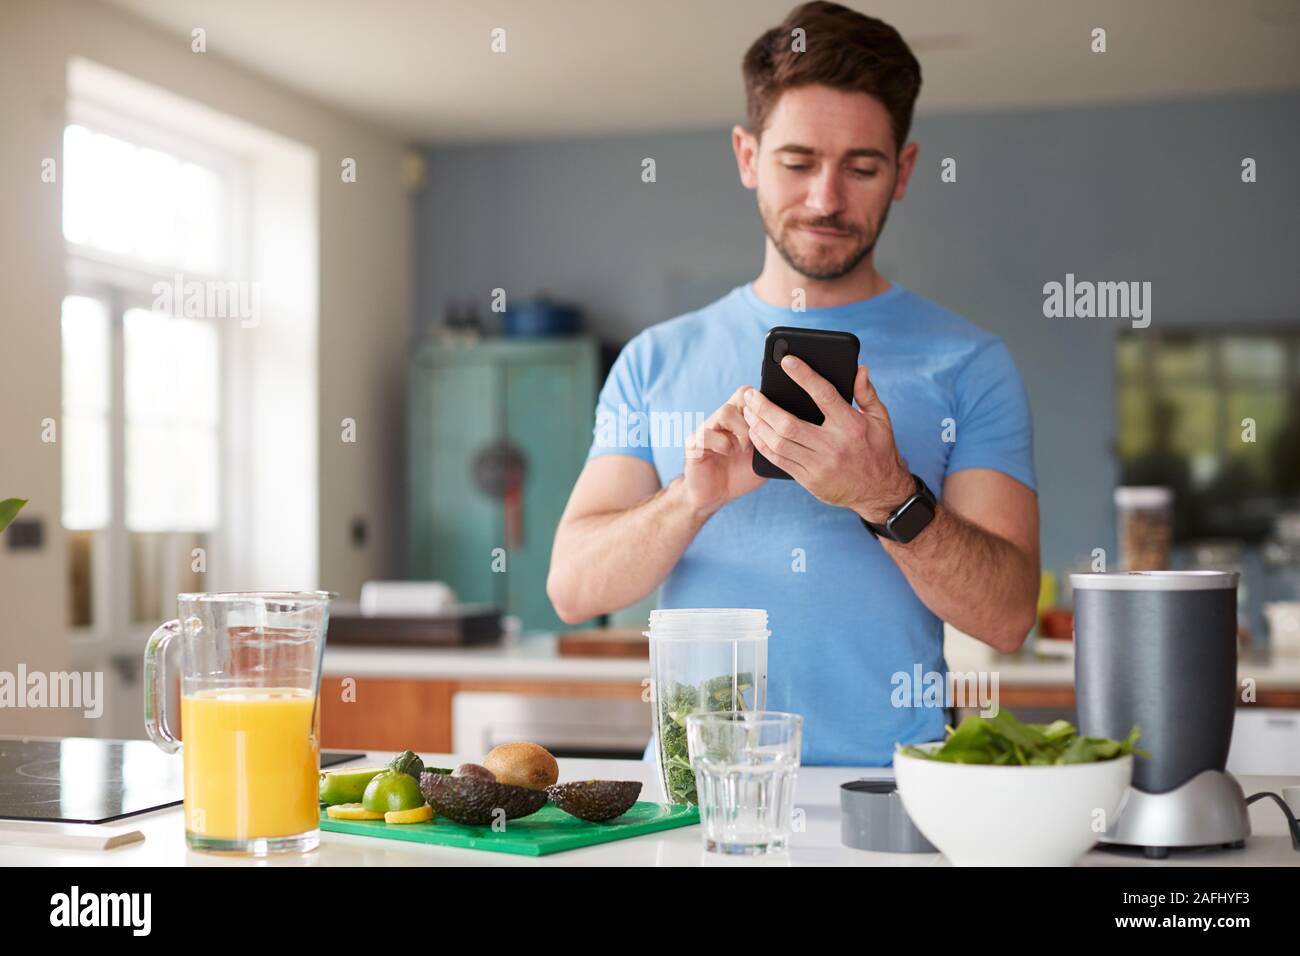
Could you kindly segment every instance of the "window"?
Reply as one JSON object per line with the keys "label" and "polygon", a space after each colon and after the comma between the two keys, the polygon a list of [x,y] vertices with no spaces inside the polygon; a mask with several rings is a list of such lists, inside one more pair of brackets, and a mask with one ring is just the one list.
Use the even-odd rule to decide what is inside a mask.
{"label": "window", "polygon": [[79,56],[68,59],[68,110],[60,164],[67,285],[63,306],[64,402],[60,436],[73,648],[88,660],[125,653],[135,658],[151,628],[175,614],[178,591],[319,588],[319,500],[318,479],[319,157],[314,148]]}
{"label": "window", "polygon": [[227,277],[238,263],[239,244],[233,226],[239,180],[234,160],[205,163],[158,146],[166,134],[97,110],[81,110],[94,118],[70,123],[64,133],[63,222],[71,293],[64,298],[62,313],[63,383],[63,524],[69,532],[69,624],[92,637],[135,644],[141,630],[168,618],[177,591],[206,589],[206,554],[223,524],[222,450],[227,432],[223,414],[222,367],[230,358],[223,318],[190,314],[184,302],[156,295],[159,283],[170,285],[179,277],[207,282]]}
{"label": "window", "polygon": [[222,274],[230,265],[228,228],[223,213],[228,201],[226,185],[215,171],[156,149],[139,146],[118,137],[75,124],[67,127],[64,134],[64,238],[71,244],[148,265],[210,275]]}
{"label": "window", "polygon": [[1182,541],[1218,537],[1256,541],[1269,534],[1275,514],[1300,498],[1300,332],[1262,329],[1237,332],[1199,331],[1130,332],[1121,334],[1117,346],[1119,445],[1123,484],[1170,486],[1175,494],[1175,539]]}
{"label": "window", "polygon": [[[178,317],[134,307],[124,313],[124,358],[126,465],[126,525],[133,531],[211,530],[218,524],[219,332],[213,321]],[[177,467],[183,467],[184,480],[176,480]]]}
{"label": "window", "polygon": [[67,529],[88,530],[104,528],[110,522],[109,479],[110,406],[110,322],[105,302],[85,296],[69,296],[64,300],[61,323],[62,354],[63,454],[62,478],[63,524]]}

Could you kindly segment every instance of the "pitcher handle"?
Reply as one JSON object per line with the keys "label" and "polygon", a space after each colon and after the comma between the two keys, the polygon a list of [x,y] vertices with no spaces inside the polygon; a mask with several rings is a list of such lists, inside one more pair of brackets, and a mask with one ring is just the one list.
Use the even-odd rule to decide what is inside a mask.
{"label": "pitcher handle", "polygon": [[169,729],[166,718],[167,685],[164,657],[168,645],[180,632],[180,620],[173,619],[158,627],[149,638],[144,654],[145,728],[150,739],[165,753],[174,753],[180,748],[181,742]]}

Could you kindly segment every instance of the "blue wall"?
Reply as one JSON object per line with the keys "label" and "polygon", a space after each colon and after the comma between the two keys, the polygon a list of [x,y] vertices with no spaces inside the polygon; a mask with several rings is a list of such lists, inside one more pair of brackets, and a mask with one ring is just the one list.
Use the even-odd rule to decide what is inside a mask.
{"label": "blue wall", "polygon": [[[894,208],[876,257],[884,274],[1002,336],[1017,359],[1034,409],[1044,568],[1062,569],[1097,546],[1114,549],[1111,495],[1117,471],[1110,447],[1114,429],[1113,346],[1117,320],[1048,320],[1042,316],[1042,285],[1072,272],[1080,279],[1151,281],[1154,325],[1300,320],[1297,294],[1300,127],[1300,92],[1207,100],[1058,110],[924,116],[915,123],[921,162],[907,200]],[[757,274],[762,261],[762,234],[752,196],[737,181],[727,129],[691,133],[431,149],[428,187],[416,198],[416,332],[440,316],[447,296],[473,297],[486,318],[489,290],[501,286],[514,298],[545,291],[585,307],[592,330],[611,343],[708,300]],[[1248,155],[1258,162],[1258,183],[1241,183],[1240,161]],[[957,183],[939,182],[941,158],[957,158]],[[656,158],[657,183],[640,182],[641,159]]]}

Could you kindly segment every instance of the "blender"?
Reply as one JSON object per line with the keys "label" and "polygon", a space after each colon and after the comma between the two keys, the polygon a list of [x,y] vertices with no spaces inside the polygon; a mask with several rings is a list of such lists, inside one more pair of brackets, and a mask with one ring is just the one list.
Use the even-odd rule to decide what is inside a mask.
{"label": "blender", "polygon": [[1141,730],[1138,748],[1150,756],[1136,756],[1132,783],[1118,814],[1099,838],[1103,843],[1140,847],[1149,859],[1165,858],[1171,849],[1206,847],[1242,847],[1250,832],[1246,800],[1239,782],[1225,770],[1235,715],[1237,668],[1237,573],[1222,571],[1132,571],[1070,574],[1075,606],[1075,677],[1079,730],[1083,735],[1123,739],[1135,723]]}

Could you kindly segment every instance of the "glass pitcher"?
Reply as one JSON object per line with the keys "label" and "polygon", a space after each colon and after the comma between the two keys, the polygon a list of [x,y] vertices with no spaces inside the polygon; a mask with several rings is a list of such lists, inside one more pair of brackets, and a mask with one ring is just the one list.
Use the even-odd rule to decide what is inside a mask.
{"label": "glass pitcher", "polygon": [[[319,592],[243,592],[179,594],[179,617],[160,626],[150,638],[144,655],[145,725],[149,737],[166,753],[182,750],[186,836],[190,849],[256,854],[310,851],[319,844],[319,682],[332,593]],[[167,715],[168,690],[176,682],[164,659],[172,641],[179,640],[180,725],[177,729]]]}

